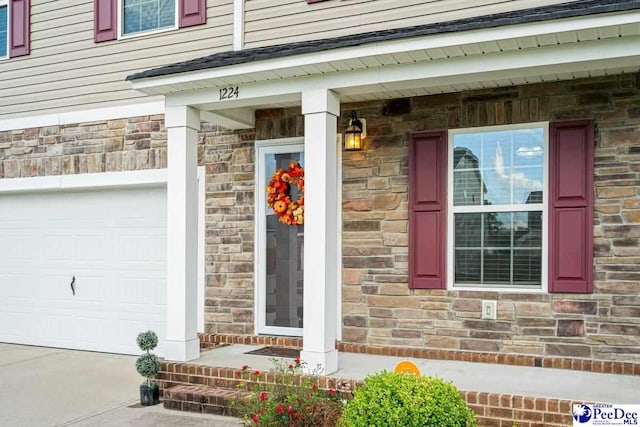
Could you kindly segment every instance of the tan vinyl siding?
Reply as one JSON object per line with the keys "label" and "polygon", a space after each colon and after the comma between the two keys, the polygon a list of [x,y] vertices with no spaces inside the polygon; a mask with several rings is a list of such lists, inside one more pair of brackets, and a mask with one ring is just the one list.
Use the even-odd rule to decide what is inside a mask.
{"label": "tan vinyl siding", "polygon": [[245,47],[254,47],[342,36],[358,33],[442,22],[566,2],[567,0],[369,0],[331,0],[308,5],[305,0],[247,0],[245,6]]}
{"label": "tan vinyl siding", "polygon": [[145,97],[141,93],[131,90],[131,84],[125,81],[126,76],[135,72],[232,49],[233,17],[233,0],[208,0],[207,24],[135,37],[98,43],[93,42],[93,0],[32,0],[31,35],[31,55],[0,61],[0,119],[125,104],[131,100]]}

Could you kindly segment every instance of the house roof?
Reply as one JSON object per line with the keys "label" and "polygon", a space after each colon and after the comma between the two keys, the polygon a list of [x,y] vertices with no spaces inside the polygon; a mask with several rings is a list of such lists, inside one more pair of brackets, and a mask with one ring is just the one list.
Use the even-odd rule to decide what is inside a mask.
{"label": "house roof", "polygon": [[222,52],[192,60],[177,63],[133,74],[126,78],[130,81],[200,70],[210,69],[265,60],[355,46],[378,42],[462,31],[476,30],[510,25],[534,22],[640,9],[640,0],[580,0],[572,2],[464,19],[431,24],[363,33],[333,38],[291,43],[233,51]]}

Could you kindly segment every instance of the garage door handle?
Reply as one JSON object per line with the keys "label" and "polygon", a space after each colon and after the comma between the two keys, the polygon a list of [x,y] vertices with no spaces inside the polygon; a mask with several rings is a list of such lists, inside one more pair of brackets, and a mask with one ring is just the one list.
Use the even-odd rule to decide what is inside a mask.
{"label": "garage door handle", "polygon": [[73,296],[75,296],[75,283],[76,279],[74,275],[70,284],[70,285],[72,292]]}

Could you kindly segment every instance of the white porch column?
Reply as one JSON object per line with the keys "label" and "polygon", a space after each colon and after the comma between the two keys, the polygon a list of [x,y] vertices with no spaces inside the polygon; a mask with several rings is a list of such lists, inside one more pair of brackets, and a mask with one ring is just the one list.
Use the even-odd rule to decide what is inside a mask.
{"label": "white porch column", "polygon": [[167,243],[168,247],[167,262],[167,332],[165,346],[165,359],[177,361],[187,361],[199,358],[199,343],[197,335],[197,275],[198,211],[197,158],[197,132],[200,127],[200,118],[199,111],[187,106],[166,107],[165,118],[165,125],[168,130],[168,179],[167,188],[168,218]]}
{"label": "white porch column", "polygon": [[302,112],[305,117],[305,218],[304,231],[305,235],[304,276],[303,350],[300,357],[307,363],[307,369],[312,372],[319,366],[324,374],[330,374],[338,370],[338,353],[335,347],[337,314],[337,262],[336,249],[338,244],[337,237],[336,183],[337,163],[336,136],[340,103],[337,95],[332,91],[321,89],[302,93]]}

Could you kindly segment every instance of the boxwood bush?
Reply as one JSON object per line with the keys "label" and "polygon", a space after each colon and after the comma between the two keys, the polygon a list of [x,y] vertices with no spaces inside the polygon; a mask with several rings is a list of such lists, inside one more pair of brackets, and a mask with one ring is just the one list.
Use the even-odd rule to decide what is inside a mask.
{"label": "boxwood bush", "polygon": [[467,427],[476,426],[475,415],[469,408],[453,385],[438,378],[416,376],[409,374],[386,372],[368,376],[365,380],[365,385],[354,390],[354,397],[345,406],[339,425],[345,427],[379,426],[384,427]]}

